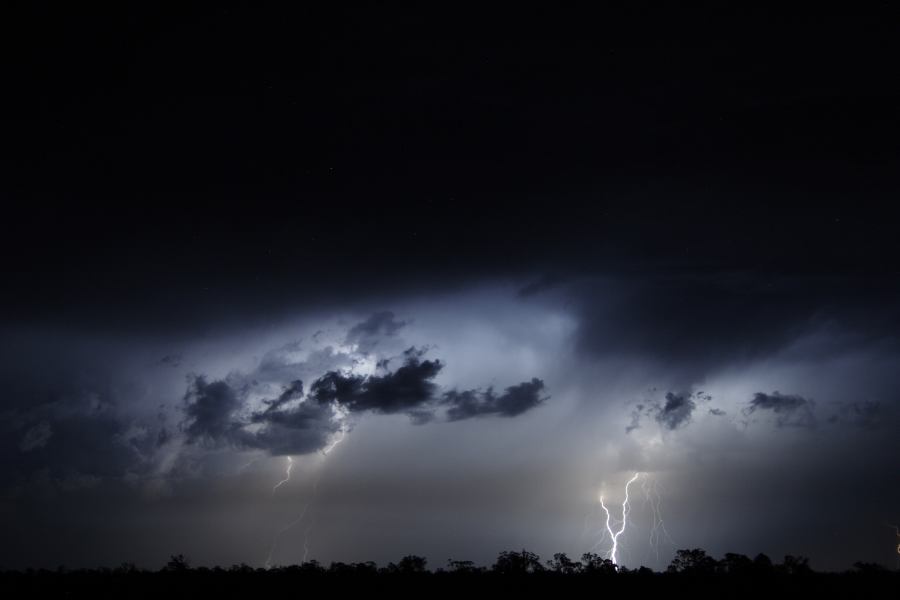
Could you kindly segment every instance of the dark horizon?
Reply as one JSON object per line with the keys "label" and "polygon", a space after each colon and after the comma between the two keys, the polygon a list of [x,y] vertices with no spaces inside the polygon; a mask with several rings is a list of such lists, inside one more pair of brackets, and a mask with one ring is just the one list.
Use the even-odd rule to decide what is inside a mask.
{"label": "dark horizon", "polygon": [[[246,7],[228,3],[211,10],[165,5],[105,9],[43,4],[4,8],[0,248],[5,286],[0,313],[0,523],[0,567],[15,569],[134,564],[145,568],[178,551],[202,565],[388,562],[413,551],[431,560],[462,555],[486,566],[505,548],[615,556],[619,564],[664,570],[679,548],[808,558],[817,571],[843,571],[857,561],[894,567],[900,511],[900,241],[896,203],[900,189],[900,13],[890,6],[835,12],[722,7],[507,11],[382,7]],[[633,478],[626,525],[623,504]]]}

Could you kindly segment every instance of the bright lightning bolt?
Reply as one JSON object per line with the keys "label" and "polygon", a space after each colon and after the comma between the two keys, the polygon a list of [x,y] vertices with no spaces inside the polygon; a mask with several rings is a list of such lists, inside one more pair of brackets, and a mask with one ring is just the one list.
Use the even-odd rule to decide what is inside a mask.
{"label": "bright lightning bolt", "polygon": [[334,438],[328,446],[321,450],[323,456],[327,456],[337,445],[343,441],[349,431],[349,427],[347,423],[347,417],[349,413],[348,409],[336,403],[332,405],[333,414],[335,419],[339,424],[338,430]]}
{"label": "bright lightning bolt", "polygon": [[600,496],[600,503],[602,508],[606,514],[606,528],[612,540],[612,547],[607,555],[614,565],[618,565],[617,559],[618,543],[618,538],[626,529],[629,510],[629,486],[638,479],[640,473],[636,472],[632,478],[626,483],[625,490],[625,497],[622,506],[622,520],[619,529],[614,532],[611,525],[611,516],[609,511],[604,502],[602,494]]}
{"label": "bright lightning bolt", "polygon": [[292,468],[293,468],[293,460],[291,456],[287,456],[287,465],[286,467],[285,478],[280,481],[274,485],[272,492],[274,494],[276,490],[284,484],[290,481]]}
{"label": "bright lightning bolt", "polygon": [[[313,483],[312,492],[309,498],[303,506],[298,516],[279,530],[274,537],[264,564],[266,569],[271,568],[273,556],[280,538],[303,520],[315,498],[322,472],[320,471]],[[349,411],[335,402],[332,406],[333,418],[338,424],[338,428],[331,442],[320,451],[323,457],[327,457],[346,437],[350,429],[348,422]],[[302,562],[306,562],[309,552],[309,535],[315,523],[311,522],[304,531],[303,553]],[[283,484],[289,481],[293,464],[292,458],[288,456],[288,464],[286,470],[285,479],[277,483],[273,489],[273,493]]]}

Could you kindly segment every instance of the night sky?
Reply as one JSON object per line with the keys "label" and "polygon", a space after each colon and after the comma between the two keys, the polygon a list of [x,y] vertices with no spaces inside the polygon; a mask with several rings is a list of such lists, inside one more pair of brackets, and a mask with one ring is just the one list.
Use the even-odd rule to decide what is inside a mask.
{"label": "night sky", "polygon": [[[900,14],[886,5],[861,14],[649,7],[581,14],[559,7],[466,12],[453,5],[416,12],[379,6],[330,11],[235,7],[204,11],[181,6],[101,9],[33,3],[1,17],[0,169],[2,285],[0,324],[0,568],[116,565],[126,560],[154,569],[178,552],[200,565],[392,560],[413,552],[441,567],[449,557],[489,564],[499,551],[526,548],[539,554],[607,552],[599,494],[619,515],[625,483],[633,476],[631,522],[619,541],[619,561],[663,570],[677,549],[808,556],[816,569],[845,569],[858,559],[894,566],[900,506],[900,226],[896,206],[900,186]],[[664,532],[650,509],[658,499]]]}

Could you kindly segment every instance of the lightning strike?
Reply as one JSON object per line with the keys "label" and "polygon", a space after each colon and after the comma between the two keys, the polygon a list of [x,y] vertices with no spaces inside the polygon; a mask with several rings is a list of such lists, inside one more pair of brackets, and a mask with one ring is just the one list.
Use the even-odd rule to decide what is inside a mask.
{"label": "lightning strike", "polygon": [[292,468],[293,468],[293,460],[291,456],[287,456],[287,465],[286,467],[285,478],[280,481],[274,485],[272,492],[274,494],[276,490],[284,484],[290,481]]}
{"label": "lightning strike", "polygon": [[[312,503],[315,499],[322,471],[320,470],[313,482],[312,491],[309,498],[304,504],[298,516],[293,520],[277,531],[273,539],[264,565],[266,569],[270,569],[272,565],[272,559],[280,538],[304,520]],[[323,457],[327,457],[346,437],[350,429],[348,422],[349,411],[336,403],[332,405],[334,419],[338,424],[338,428],[330,444],[320,451]],[[310,533],[315,523],[311,521],[304,531],[303,553],[302,562],[306,562],[309,552],[309,541]],[[289,456],[285,478],[274,486],[273,493],[280,486],[289,481],[293,464],[293,459]]]}
{"label": "lightning strike", "polygon": [[667,530],[663,519],[661,510],[662,498],[657,481],[652,478],[644,478],[641,483],[645,498],[645,503],[648,508],[650,520],[649,542],[651,547],[655,552],[658,564],[660,560],[659,548],[662,540],[673,546],[675,545]]}
{"label": "lightning strike", "polygon": [[618,530],[614,532],[611,525],[611,516],[609,511],[604,502],[602,494],[600,496],[600,504],[606,515],[606,529],[611,537],[612,543],[612,547],[608,553],[608,557],[614,565],[618,565],[617,553],[618,551],[618,538],[625,531],[627,524],[627,520],[630,509],[629,504],[629,488],[632,483],[638,479],[640,473],[636,472],[632,478],[626,483],[625,490],[625,497],[622,506],[622,519]]}

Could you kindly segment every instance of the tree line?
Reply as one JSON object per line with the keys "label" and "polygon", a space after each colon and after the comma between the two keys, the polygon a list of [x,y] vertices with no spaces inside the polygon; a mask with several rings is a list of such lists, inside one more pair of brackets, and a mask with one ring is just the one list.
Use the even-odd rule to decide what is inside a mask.
{"label": "tree line", "polygon": [[[700,548],[678,550],[668,567],[661,573],[644,566],[634,569],[615,564],[609,559],[599,554],[588,552],[575,561],[564,553],[556,553],[550,560],[542,561],[538,554],[526,550],[501,552],[491,566],[478,566],[473,561],[449,559],[445,566],[430,570],[425,556],[409,555],[381,567],[371,561],[348,563],[335,561],[326,566],[314,560],[292,565],[278,565],[270,568],[256,567],[243,563],[227,567],[192,567],[190,559],[182,554],[173,555],[159,571],[140,569],[135,564],[126,562],[115,568],[83,569],[71,571],[62,566],[55,570],[29,569],[22,571],[4,571],[4,573],[43,574],[89,573],[115,575],[150,574],[156,572],[172,574],[202,573],[275,574],[287,573],[324,576],[331,575],[402,575],[409,576],[448,575],[565,576],[594,575],[617,576],[638,575],[743,576],[765,576],[769,575],[796,576],[812,575],[816,572],[810,567],[808,557],[786,555],[781,562],[775,562],[763,553],[751,558],[739,553],[726,553],[721,559],[716,559]],[[866,574],[900,572],[875,563],[856,562],[848,572]]]}

